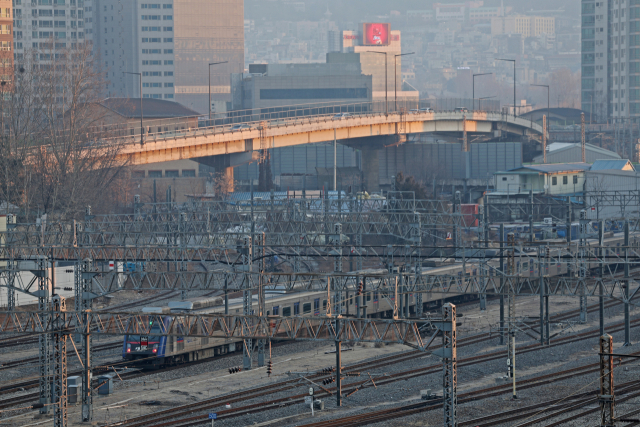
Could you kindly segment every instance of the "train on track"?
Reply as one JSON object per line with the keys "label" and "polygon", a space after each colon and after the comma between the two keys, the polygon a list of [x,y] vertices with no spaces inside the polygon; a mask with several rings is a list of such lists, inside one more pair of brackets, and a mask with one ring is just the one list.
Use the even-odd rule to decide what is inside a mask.
{"label": "train on track", "polygon": [[[231,340],[219,338],[173,337],[153,335],[154,331],[160,333],[161,324],[151,324],[150,336],[126,335],[123,342],[122,355],[125,360],[133,362],[140,366],[153,368],[180,363],[190,362],[223,355],[237,351],[242,351],[242,340]],[[298,292],[287,294],[267,294],[265,304],[266,316],[320,316],[327,311],[327,292]],[[146,307],[142,311],[151,314],[164,314],[163,319],[166,328],[171,322],[172,317],[188,312],[201,314],[222,312],[225,308],[220,306],[196,308],[202,302],[171,302],[165,307]],[[391,317],[394,309],[394,295],[383,295],[377,291],[363,293],[363,301],[367,308],[367,317]],[[434,309],[447,302],[458,304],[478,297],[473,295],[431,293],[429,300],[423,305],[428,309]],[[347,315],[354,314],[357,304],[352,291],[343,302],[343,312]],[[243,309],[241,298],[229,301],[229,314],[241,314]],[[411,311],[415,311],[415,294],[410,294],[409,299]],[[254,295],[254,306],[257,305],[257,295]]]}
{"label": "train on track", "polygon": [[[135,362],[144,367],[160,367],[172,364],[190,362],[228,354],[242,349],[241,340],[229,340],[217,338],[177,337],[153,336],[154,331],[160,332],[160,325],[152,325],[150,336],[128,335],[124,337],[122,355],[125,360]],[[326,292],[301,292],[288,294],[275,292],[266,294],[265,310],[267,315],[288,317],[293,316],[319,316],[326,312],[327,296]],[[208,313],[223,312],[225,307],[211,306],[211,301],[181,301],[172,303],[164,307],[148,307],[142,310],[154,314],[165,314],[163,321],[167,327],[173,317],[186,312]],[[395,303],[393,295],[383,295],[376,291],[366,291],[362,298],[368,318],[392,317]],[[443,304],[449,302],[456,304],[478,299],[478,295],[468,294],[444,293],[431,292],[427,295],[423,294],[423,312],[437,309]],[[524,277],[534,277],[539,275],[535,252],[524,250],[516,259],[516,273]],[[610,262],[615,264],[617,255],[622,255],[621,247],[625,241],[622,233],[615,234],[609,233],[603,242],[608,248],[605,255],[612,257]],[[423,270],[424,275],[463,275],[463,267],[461,263]],[[545,274],[551,276],[559,276],[571,273],[569,263],[565,262],[545,263]],[[347,315],[354,315],[357,309],[356,296],[352,292],[347,294],[341,311]],[[467,276],[475,276],[480,274],[477,260],[469,260],[465,267]],[[242,299],[236,299],[229,302],[229,314],[242,314]],[[499,262],[495,257],[487,262],[489,275],[497,275]],[[408,295],[408,303],[411,314],[415,313],[416,293]],[[631,233],[630,244],[637,247],[640,243],[640,233]],[[591,263],[589,269],[599,267],[599,264]],[[258,297],[253,295],[255,305]]]}

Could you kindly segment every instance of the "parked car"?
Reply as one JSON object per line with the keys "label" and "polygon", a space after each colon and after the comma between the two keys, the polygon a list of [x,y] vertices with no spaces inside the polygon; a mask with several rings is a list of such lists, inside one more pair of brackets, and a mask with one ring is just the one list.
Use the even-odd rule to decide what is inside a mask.
{"label": "parked car", "polygon": [[344,120],[352,117],[352,114],[348,113],[339,113],[335,115],[334,114],[333,120]]}
{"label": "parked car", "polygon": [[468,111],[469,110],[465,107],[455,107],[454,110],[454,112],[459,113],[467,113]]}

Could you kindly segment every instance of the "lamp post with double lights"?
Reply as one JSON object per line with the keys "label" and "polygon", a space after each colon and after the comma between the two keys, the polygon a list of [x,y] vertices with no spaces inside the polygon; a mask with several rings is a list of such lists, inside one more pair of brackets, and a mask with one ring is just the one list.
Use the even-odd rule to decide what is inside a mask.
{"label": "lamp post with double lights", "polygon": [[137,75],[139,76],[140,88],[140,124],[141,128],[140,143],[142,145],[144,145],[144,140],[143,113],[143,104],[142,83],[142,73],[128,72],[123,72],[123,74]]}
{"label": "lamp post with double lights", "polygon": [[496,60],[501,61],[509,62],[513,62],[513,73],[514,71],[513,80],[513,92],[514,112],[514,117],[516,117],[517,116],[516,111],[516,60],[514,59],[502,59],[496,58]]}
{"label": "lamp post with double lights", "polygon": [[473,109],[475,112],[475,77],[480,76],[488,75],[492,75],[494,73],[480,73],[478,74],[473,74],[472,79],[472,93]]}
{"label": "lamp post with double lights", "polygon": [[[209,93],[209,103],[208,107],[209,111],[209,122],[211,121],[211,66],[214,65],[225,64],[229,62],[227,61],[221,61],[223,62],[219,62],[209,63],[209,71],[208,75],[209,81],[208,89]],[[209,127],[212,124],[210,123],[209,123]]]}
{"label": "lamp post with double lights", "polygon": [[415,52],[411,52],[411,53],[398,54],[394,55],[394,69],[395,83],[394,81],[395,92],[394,96],[395,102],[395,112],[397,112],[398,111],[397,106],[397,58],[403,56],[411,55],[415,54]]}
{"label": "lamp post with double lights", "polygon": [[388,115],[388,67],[387,56],[387,52],[371,51],[367,51],[368,53],[383,54],[385,55],[385,115]]}

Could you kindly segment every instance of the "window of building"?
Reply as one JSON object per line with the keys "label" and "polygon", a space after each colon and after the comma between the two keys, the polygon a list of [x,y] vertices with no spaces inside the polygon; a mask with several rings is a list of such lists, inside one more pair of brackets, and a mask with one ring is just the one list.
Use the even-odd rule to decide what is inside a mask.
{"label": "window of building", "polygon": [[323,310],[326,311],[327,307],[327,300],[323,300]]}
{"label": "window of building", "polygon": [[568,176],[564,175],[566,176],[563,176],[563,185],[569,184],[568,183]]}
{"label": "window of building", "polygon": [[163,9],[172,9],[172,4],[163,4],[162,7],[163,5]]}
{"label": "window of building", "polygon": [[157,20],[157,21],[161,20],[160,17],[160,15],[141,15],[142,20],[149,21],[153,21]]}
{"label": "window of building", "polygon": [[552,185],[557,185],[557,177],[552,177]]}
{"label": "window of building", "polygon": [[173,38],[165,38],[163,39],[165,43],[173,43]]}
{"label": "window of building", "polygon": [[[155,76],[159,77],[162,76],[162,72],[158,71],[154,71],[150,72],[146,71],[141,74],[144,76]],[[143,51],[144,53],[144,50]]]}
{"label": "window of building", "polygon": [[182,176],[185,177],[195,177],[196,175],[196,171],[193,169],[189,169],[191,170],[182,170]]}
{"label": "window of building", "polygon": [[299,302],[295,302],[297,303],[294,303],[294,314],[292,315],[296,316],[300,314],[300,306],[299,308],[300,303]]}
{"label": "window of building", "polygon": [[273,306],[272,311],[273,311],[273,315],[277,316],[278,314],[279,316],[279,306]]}
{"label": "window of building", "polygon": [[165,177],[171,178],[175,178],[179,177],[179,171],[177,170],[165,170]]}
{"label": "window of building", "polygon": [[282,314],[282,316],[288,317],[291,316],[291,307],[283,307]]}
{"label": "window of building", "polygon": [[143,9],[160,9],[160,4],[142,4],[141,7]]}
{"label": "window of building", "polygon": [[573,177],[573,184],[577,184],[578,182],[578,177],[579,176],[575,175]]}
{"label": "window of building", "polygon": [[173,32],[171,31],[173,31],[173,27],[169,27],[165,26],[164,28],[163,26],[163,31]]}
{"label": "window of building", "polygon": [[173,49],[164,49],[164,54],[173,54]]}
{"label": "window of building", "polygon": [[173,76],[173,72],[171,71],[165,71],[164,74],[164,76]]}
{"label": "window of building", "polygon": [[158,170],[151,170],[149,171],[148,172],[148,177],[151,178],[162,178],[162,171]]}
{"label": "window of building", "polygon": [[166,99],[172,99],[174,98],[174,94],[165,94],[164,97]]}
{"label": "window of building", "polygon": [[171,21],[173,17],[171,16],[173,15],[163,15],[163,20],[167,21]]}
{"label": "window of building", "polygon": [[142,65],[161,65],[162,61],[158,60],[143,60],[142,63]]}
{"label": "window of building", "polygon": [[145,171],[141,170],[143,171],[133,171],[132,174],[132,178],[144,178],[145,176]]}
{"label": "window of building", "polygon": [[164,83],[164,87],[174,87],[174,83],[168,82],[170,83]]}
{"label": "window of building", "polygon": [[173,65],[173,60],[164,60],[164,65]]}
{"label": "window of building", "polygon": [[303,306],[303,314],[311,313],[311,303],[304,303]]}
{"label": "window of building", "polygon": [[507,177],[502,177],[502,181],[507,181]]}

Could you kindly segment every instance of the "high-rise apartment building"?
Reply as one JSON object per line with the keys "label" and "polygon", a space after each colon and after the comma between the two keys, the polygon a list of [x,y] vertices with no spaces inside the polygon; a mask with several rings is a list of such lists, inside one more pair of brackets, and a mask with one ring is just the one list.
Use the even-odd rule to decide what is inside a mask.
{"label": "high-rise apartment building", "polygon": [[598,120],[606,120],[610,118],[622,121],[630,118],[636,121],[640,116],[640,3],[636,0],[624,0],[586,1],[582,0],[582,91],[581,96],[582,110],[591,111]]}
{"label": "high-rise apartment building", "polygon": [[[173,100],[203,113],[208,113],[209,85],[209,68],[210,70],[212,101],[225,102],[231,101],[231,73],[242,73],[244,69],[244,13],[243,0],[112,0],[93,0],[93,29],[94,46],[107,75],[109,96],[128,97],[140,97],[139,76],[124,73],[142,73],[142,97]],[[228,63],[209,66],[210,63],[224,62]]]}
{"label": "high-rise apartment building", "polygon": [[[26,52],[32,49],[40,52],[41,60],[46,60],[51,50],[60,50],[76,47],[78,43],[84,43],[86,39],[84,27],[84,0],[13,0],[13,31],[14,57],[17,62],[22,60]],[[4,14],[5,8],[4,3],[8,4],[7,8],[11,6],[11,2],[6,0],[0,0],[0,6],[3,12],[0,19],[11,18]],[[2,35],[4,36],[4,26],[9,24],[2,24]]]}
{"label": "high-rise apartment building", "polygon": [[12,0],[0,0],[0,82],[7,83],[11,83],[13,76],[13,20]]}

